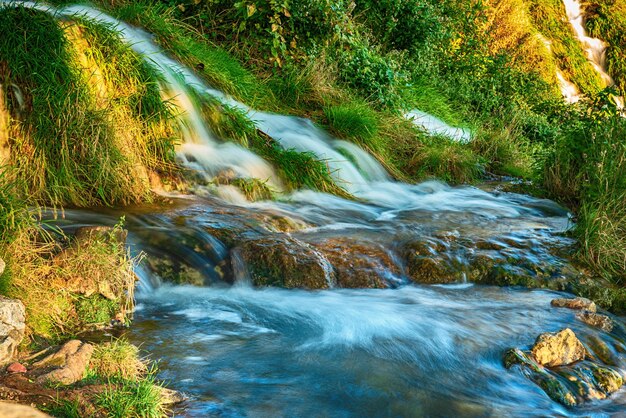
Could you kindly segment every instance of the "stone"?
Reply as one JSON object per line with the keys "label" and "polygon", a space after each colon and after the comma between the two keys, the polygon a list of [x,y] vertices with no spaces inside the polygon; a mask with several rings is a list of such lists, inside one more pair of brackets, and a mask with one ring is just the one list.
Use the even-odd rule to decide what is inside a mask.
{"label": "stone", "polygon": [[50,416],[41,412],[30,406],[22,405],[9,402],[0,401],[0,417],[5,418],[51,418]]}
{"label": "stone", "polygon": [[611,332],[613,328],[614,324],[610,317],[605,315],[592,312],[581,312],[576,315],[576,318],[587,324],[601,329],[606,332]]}
{"label": "stone", "polygon": [[181,393],[177,391],[166,388],[159,386],[157,386],[161,393],[161,401],[163,405],[172,405],[180,403],[186,400],[186,397]]}
{"label": "stone", "polygon": [[539,336],[531,350],[532,355],[537,362],[543,366],[552,367],[567,365],[585,359],[585,349],[583,345],[571,329],[566,328],[556,333],[544,333]]}
{"label": "stone", "polygon": [[10,374],[19,373],[26,373],[27,371],[26,367],[20,363],[16,362],[14,362],[7,367],[7,372],[12,373]]}
{"label": "stone", "polygon": [[[93,345],[77,340],[71,340],[61,347],[59,351],[50,355],[32,366],[36,369],[41,369],[45,371],[37,378],[37,382],[41,384],[48,382],[54,382],[69,385],[82,379],[90,361],[94,349]],[[49,367],[53,370],[48,371]]]}
{"label": "stone", "polygon": [[17,349],[24,337],[26,327],[25,322],[25,309],[23,304],[20,300],[11,299],[0,296],[0,367],[9,364],[15,356]]}
{"label": "stone", "polygon": [[586,310],[592,312],[596,312],[597,308],[594,302],[586,298],[580,297],[574,298],[559,298],[551,300],[551,305],[555,307],[563,307],[576,310]]}

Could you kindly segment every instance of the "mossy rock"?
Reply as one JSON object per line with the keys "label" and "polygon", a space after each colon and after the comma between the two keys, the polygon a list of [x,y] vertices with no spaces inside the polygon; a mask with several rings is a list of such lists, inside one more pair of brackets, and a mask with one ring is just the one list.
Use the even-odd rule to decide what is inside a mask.
{"label": "mossy rock", "polygon": [[313,247],[303,242],[290,237],[270,237],[246,242],[233,250],[241,259],[247,267],[253,283],[258,286],[274,286],[288,288],[325,289],[333,286],[336,281],[335,273],[326,258]]}

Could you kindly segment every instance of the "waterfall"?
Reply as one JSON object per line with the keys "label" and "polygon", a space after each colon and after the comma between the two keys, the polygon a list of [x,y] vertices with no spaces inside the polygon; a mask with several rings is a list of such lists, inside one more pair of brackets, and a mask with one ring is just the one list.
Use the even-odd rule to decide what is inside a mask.
{"label": "waterfall", "polygon": [[[584,15],[581,8],[581,4],[579,0],[563,0],[564,5],[567,17],[578,39],[581,43],[587,55],[587,58],[607,86],[614,86],[615,82],[607,72],[606,55],[607,44],[602,40],[597,38],[593,38],[588,35],[584,26]],[[616,97],[617,108],[624,109],[624,102],[622,97]]]}

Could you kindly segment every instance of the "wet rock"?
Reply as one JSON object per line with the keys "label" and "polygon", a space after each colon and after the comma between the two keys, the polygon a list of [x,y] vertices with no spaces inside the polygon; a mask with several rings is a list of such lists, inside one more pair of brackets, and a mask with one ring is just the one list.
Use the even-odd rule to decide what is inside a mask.
{"label": "wet rock", "polygon": [[275,286],[289,288],[323,289],[333,287],[336,281],[334,272],[328,260],[318,251],[310,245],[291,237],[270,237],[246,242],[234,250],[238,255],[238,259],[246,266],[251,279],[254,284],[260,286]]}
{"label": "wet rock", "polygon": [[591,363],[591,368],[596,384],[605,392],[610,394],[619,390],[624,383],[624,381],[620,373],[613,369],[608,367],[602,367]]}
{"label": "wet rock", "polygon": [[577,404],[576,396],[569,387],[565,379],[561,379],[556,375],[536,362],[530,352],[525,352],[517,348],[507,351],[504,357],[504,364],[507,369],[517,366],[524,370],[525,375],[543,389],[550,398],[562,404],[569,406],[573,406]]}
{"label": "wet rock", "polygon": [[14,362],[7,367],[7,372],[10,373],[26,373],[27,371],[26,367],[21,364],[22,363]]}
{"label": "wet rock", "polygon": [[14,358],[17,348],[24,338],[25,328],[25,308],[21,301],[0,296],[0,366],[8,364]]}
{"label": "wet rock", "polygon": [[334,270],[338,287],[347,288],[385,288],[389,286],[390,281],[400,273],[396,263],[384,248],[373,243],[369,244],[355,242],[345,239],[338,238],[324,241],[313,246],[328,259]]}
{"label": "wet rock", "polygon": [[531,350],[532,355],[537,362],[543,366],[552,367],[571,364],[577,361],[584,360],[585,356],[585,349],[582,343],[578,339],[571,329],[567,328],[555,333],[544,333],[539,336]]}
{"label": "wet rock", "polygon": [[33,365],[34,369],[39,369],[44,372],[37,377],[37,382],[41,384],[48,382],[55,382],[67,385],[74,383],[82,379],[86,370],[94,350],[93,345],[77,340],[71,340],[61,347],[59,351],[50,355]]}
{"label": "wet rock", "polygon": [[161,394],[161,401],[163,405],[173,405],[178,404],[185,401],[186,397],[180,392],[159,386],[157,387]]}
{"label": "wet rock", "polygon": [[23,405],[11,403],[10,402],[0,401],[0,417],[7,418],[51,418],[50,416],[39,411],[30,406]]}
{"label": "wet rock", "polygon": [[429,240],[411,242],[403,247],[402,254],[405,261],[406,273],[409,278],[414,282],[424,284],[447,283],[459,282],[464,280],[464,270],[462,266],[458,265],[448,252],[449,243],[442,240],[429,239]]}
{"label": "wet rock", "polygon": [[576,310],[586,310],[590,312],[596,312],[596,304],[592,301],[586,298],[578,297],[576,298],[559,298],[551,300],[551,305],[555,307],[563,307]]}
{"label": "wet rock", "polygon": [[576,318],[587,324],[601,329],[606,332],[611,332],[613,328],[614,324],[610,317],[605,315],[592,312],[581,312],[576,314]]}

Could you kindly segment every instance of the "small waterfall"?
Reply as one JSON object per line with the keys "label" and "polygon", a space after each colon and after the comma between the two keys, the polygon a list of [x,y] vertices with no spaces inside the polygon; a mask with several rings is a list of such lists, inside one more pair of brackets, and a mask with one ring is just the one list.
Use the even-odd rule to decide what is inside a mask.
{"label": "small waterfall", "polygon": [[[581,8],[581,4],[579,0],[563,0],[567,17],[577,37],[583,46],[587,55],[589,61],[607,86],[614,86],[615,82],[607,72],[606,55],[607,44],[601,39],[589,37],[584,26],[584,15]],[[617,108],[624,109],[623,97],[616,97]]]}

